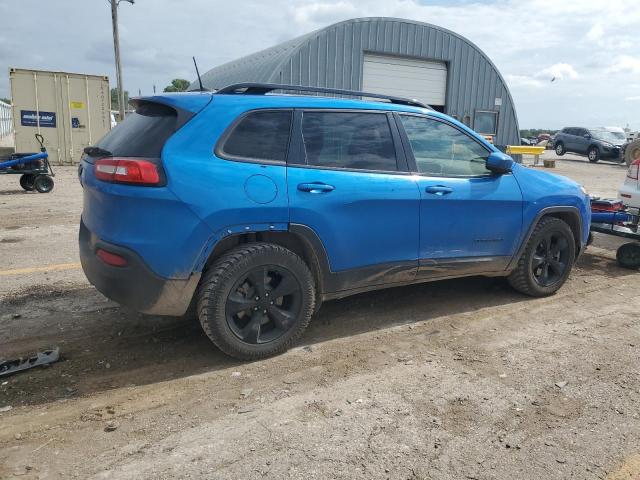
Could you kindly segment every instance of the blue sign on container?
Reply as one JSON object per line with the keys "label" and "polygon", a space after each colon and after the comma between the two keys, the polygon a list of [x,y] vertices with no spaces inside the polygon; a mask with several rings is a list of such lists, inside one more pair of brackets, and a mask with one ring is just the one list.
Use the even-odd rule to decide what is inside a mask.
{"label": "blue sign on container", "polygon": [[[56,128],[56,112],[49,112],[39,111],[39,121],[40,127],[45,127]],[[21,110],[21,126],[38,126],[38,119],[36,111],[26,110]]]}

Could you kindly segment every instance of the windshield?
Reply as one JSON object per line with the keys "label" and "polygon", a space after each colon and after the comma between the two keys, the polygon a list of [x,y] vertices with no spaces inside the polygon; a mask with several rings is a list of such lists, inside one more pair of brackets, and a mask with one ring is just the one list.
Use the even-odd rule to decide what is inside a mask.
{"label": "windshield", "polygon": [[620,141],[626,141],[625,137],[622,133],[618,132],[613,132],[605,130],[592,130],[592,134],[595,138],[609,142],[614,143],[620,143]]}

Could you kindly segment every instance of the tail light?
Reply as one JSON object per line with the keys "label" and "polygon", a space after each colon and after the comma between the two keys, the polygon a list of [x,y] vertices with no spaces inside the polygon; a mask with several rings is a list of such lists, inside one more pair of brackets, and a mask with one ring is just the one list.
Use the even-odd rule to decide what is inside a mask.
{"label": "tail light", "polygon": [[102,260],[106,264],[111,266],[120,267],[124,267],[128,265],[128,261],[122,256],[105,250],[100,248],[96,249],[96,256]]}
{"label": "tail light", "polygon": [[96,178],[103,181],[115,183],[122,183],[142,185],[158,185],[162,182],[159,167],[150,160],[138,159],[109,157],[97,160],[94,165],[94,170]]}
{"label": "tail light", "polygon": [[627,177],[631,179],[638,180],[639,176],[640,164],[640,158],[635,160],[634,160],[629,167],[628,171],[627,172]]}

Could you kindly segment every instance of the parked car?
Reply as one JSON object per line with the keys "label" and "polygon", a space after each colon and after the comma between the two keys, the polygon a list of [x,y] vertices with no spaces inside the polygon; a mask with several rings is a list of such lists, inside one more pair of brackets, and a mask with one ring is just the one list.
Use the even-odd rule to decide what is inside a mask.
{"label": "parked car", "polygon": [[619,191],[619,198],[628,206],[640,209],[640,158],[633,161],[629,166],[625,180]]}
{"label": "parked car", "polygon": [[287,86],[241,85],[208,92],[157,95],[134,99],[135,112],[84,154],[79,171],[85,197],[79,236],[81,262],[88,280],[109,298],[144,313],[182,316],[193,302],[205,333],[223,352],[241,359],[255,359],[282,352],[299,337],[322,302],[370,290],[470,275],[503,276],[519,292],[533,296],[551,295],[562,286],[589,236],[590,206],[587,194],[576,182],[549,173],[523,167],[460,122],[409,100],[394,98],[367,101],[304,95],[274,95],[277,90],[335,94],[334,90]]}
{"label": "parked car", "polygon": [[590,162],[594,163],[602,159],[612,159],[618,161],[621,159],[621,147],[625,143],[625,139],[621,139],[615,134],[602,128],[589,129],[580,127],[566,127],[556,134],[554,141],[554,146],[556,154],[561,156],[568,152],[586,155]]}

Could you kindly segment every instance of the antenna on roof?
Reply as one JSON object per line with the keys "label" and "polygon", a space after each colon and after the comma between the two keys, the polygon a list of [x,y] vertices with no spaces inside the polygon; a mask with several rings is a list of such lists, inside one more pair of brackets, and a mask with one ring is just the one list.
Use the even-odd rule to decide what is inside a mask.
{"label": "antenna on roof", "polygon": [[197,76],[199,84],[199,91],[207,91],[203,86],[199,71],[195,57],[196,56],[192,56]]}

